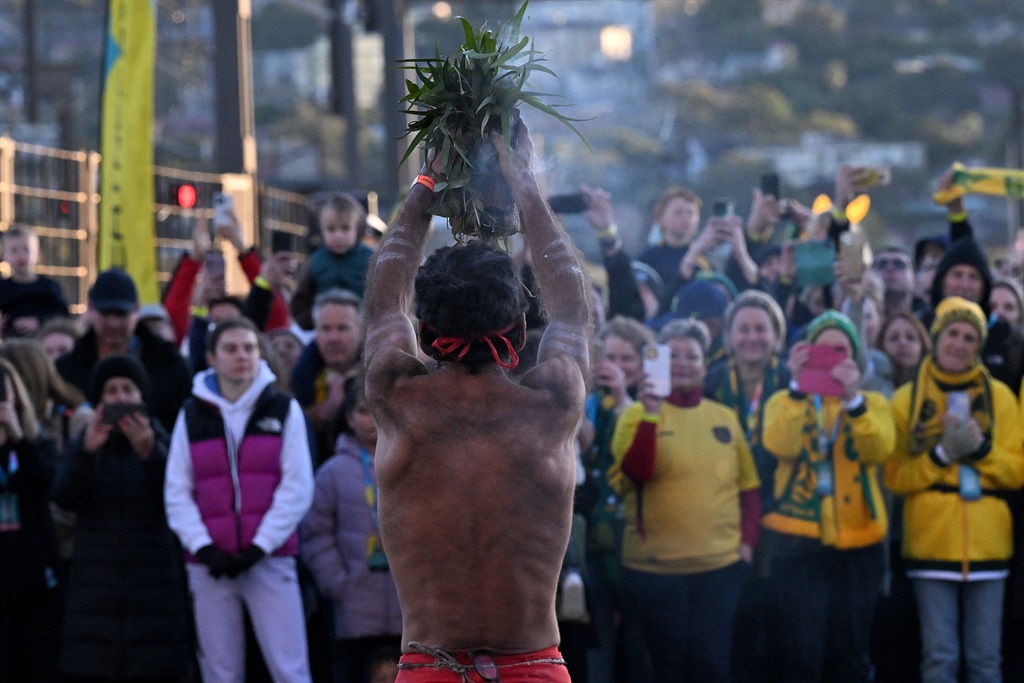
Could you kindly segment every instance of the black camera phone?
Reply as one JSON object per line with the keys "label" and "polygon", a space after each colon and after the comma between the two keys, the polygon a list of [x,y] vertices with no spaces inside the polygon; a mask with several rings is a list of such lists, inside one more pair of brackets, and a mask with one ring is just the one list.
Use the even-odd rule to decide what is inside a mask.
{"label": "black camera phone", "polygon": [[581,213],[587,210],[589,206],[586,196],[580,192],[572,194],[556,195],[549,197],[548,202],[550,209],[555,213],[566,214]]}
{"label": "black camera phone", "polygon": [[712,211],[713,216],[720,217],[728,217],[734,215],[735,211],[735,204],[731,199],[723,198],[719,198],[714,201]]}
{"label": "black camera phone", "polygon": [[780,199],[780,182],[778,174],[774,173],[769,173],[761,176],[760,188],[762,195],[770,195],[777,199]]}
{"label": "black camera phone", "polygon": [[122,417],[130,414],[137,413],[144,416],[147,415],[147,406],[143,403],[113,403],[103,405],[103,422],[115,426],[119,423]]}

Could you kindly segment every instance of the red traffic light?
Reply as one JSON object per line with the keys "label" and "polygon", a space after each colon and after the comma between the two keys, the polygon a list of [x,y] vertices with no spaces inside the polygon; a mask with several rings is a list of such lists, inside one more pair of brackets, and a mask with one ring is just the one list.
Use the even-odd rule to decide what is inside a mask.
{"label": "red traffic light", "polygon": [[191,209],[196,206],[198,198],[198,191],[195,185],[190,183],[183,183],[173,187],[173,199],[175,204],[183,208]]}

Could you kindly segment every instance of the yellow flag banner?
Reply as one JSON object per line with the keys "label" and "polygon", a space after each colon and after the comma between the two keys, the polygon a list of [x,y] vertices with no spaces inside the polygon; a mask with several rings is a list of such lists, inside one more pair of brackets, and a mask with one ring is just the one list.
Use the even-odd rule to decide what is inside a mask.
{"label": "yellow flag banner", "polygon": [[156,302],[159,296],[156,274],[152,130],[153,108],[153,84],[156,36],[155,6],[151,0],[108,0],[102,103],[101,144],[101,198],[97,261],[100,270],[116,267],[126,270],[135,280],[142,302]]}
{"label": "yellow flag banner", "polygon": [[1016,169],[990,168],[969,168],[955,162],[952,166],[952,187],[938,190],[933,197],[936,204],[945,205],[954,200],[968,194],[981,194],[1019,198],[1024,198],[1024,171]]}

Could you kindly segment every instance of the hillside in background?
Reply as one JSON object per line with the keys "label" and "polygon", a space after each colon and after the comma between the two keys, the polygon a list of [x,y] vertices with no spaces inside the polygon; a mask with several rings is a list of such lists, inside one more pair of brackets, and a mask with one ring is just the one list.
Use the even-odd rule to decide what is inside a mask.
{"label": "hillside in background", "polygon": [[[928,202],[935,178],[953,161],[982,166],[1008,166],[1008,151],[1023,141],[1020,119],[1014,124],[1014,100],[1024,100],[1024,0],[916,0],[824,1],[780,0],[758,3],[747,0],[681,1],[654,2],[650,54],[625,66],[613,81],[645,84],[627,100],[617,100],[609,87],[592,94],[606,103],[582,107],[604,111],[583,125],[595,154],[581,153],[558,182],[569,187],[579,181],[603,185],[644,212],[665,185],[691,185],[705,198],[732,196],[744,212],[760,173],[779,167],[758,154],[779,157],[804,147],[803,156],[813,158],[832,146],[871,154],[887,144],[924,152],[894,165],[892,186],[873,190],[874,207],[865,226],[878,239],[908,244],[923,233],[943,230],[942,213]],[[970,202],[982,238],[991,246],[1006,244],[1007,201],[985,198]],[[818,192],[832,189],[828,163],[823,158],[819,175],[783,181],[783,190],[807,204]]]}

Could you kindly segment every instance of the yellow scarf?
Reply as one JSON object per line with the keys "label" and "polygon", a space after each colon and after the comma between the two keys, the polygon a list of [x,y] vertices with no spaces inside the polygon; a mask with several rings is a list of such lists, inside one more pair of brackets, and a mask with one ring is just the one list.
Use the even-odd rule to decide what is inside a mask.
{"label": "yellow scarf", "polygon": [[981,194],[1012,197],[1024,197],[1024,171],[1016,169],[992,168],[967,168],[957,163],[952,165],[953,175],[953,183],[950,188],[937,191],[933,198],[936,204],[945,205],[957,198],[962,197],[967,194]]}
{"label": "yellow scarf", "polygon": [[909,452],[915,454],[928,452],[938,443],[942,435],[942,418],[947,409],[947,391],[967,391],[970,401],[971,415],[978,423],[987,442],[991,441],[993,405],[991,391],[992,378],[983,364],[977,361],[972,368],[960,373],[950,373],[942,370],[934,363],[934,357],[930,355],[921,362],[912,386],[910,419]]}

